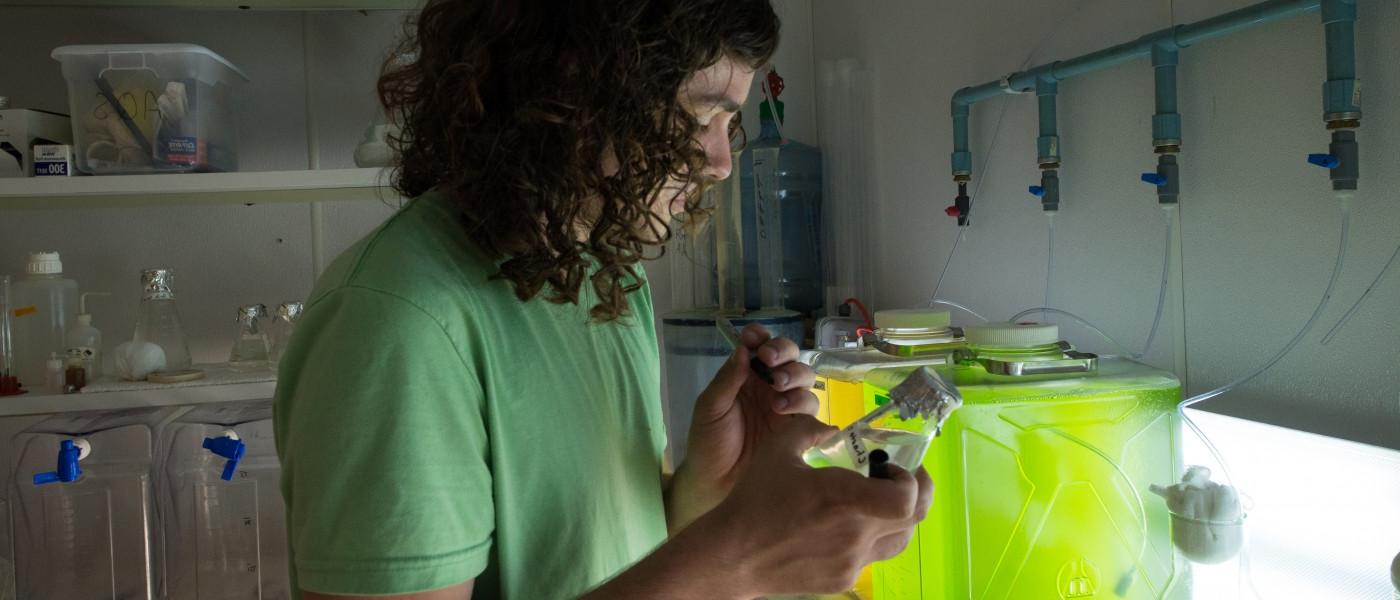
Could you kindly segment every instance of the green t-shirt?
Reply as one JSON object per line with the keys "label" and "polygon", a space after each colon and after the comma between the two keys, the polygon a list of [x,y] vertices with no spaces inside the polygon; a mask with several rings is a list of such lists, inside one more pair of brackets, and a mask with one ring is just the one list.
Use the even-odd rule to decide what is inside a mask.
{"label": "green t-shirt", "polygon": [[294,588],[341,594],[393,594],[435,589],[477,578],[475,597],[538,600],[575,597],[628,567],[664,541],[667,535],[660,477],[665,434],[661,416],[658,356],[649,288],[630,294],[632,316],[612,323],[591,323],[587,311],[596,301],[590,285],[584,284],[579,304],[554,304],[542,297],[520,302],[508,281],[491,279],[497,264],[468,240],[450,203],[432,194],[412,203],[337,259],[320,278],[282,361],[275,408],[276,441],[282,465]]}

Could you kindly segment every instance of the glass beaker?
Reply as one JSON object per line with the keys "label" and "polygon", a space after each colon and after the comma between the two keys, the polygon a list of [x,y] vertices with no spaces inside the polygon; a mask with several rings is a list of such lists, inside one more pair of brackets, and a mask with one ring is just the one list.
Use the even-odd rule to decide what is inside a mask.
{"label": "glass beaker", "polygon": [[164,355],[164,366],[154,370],[159,373],[169,373],[187,370],[191,367],[191,357],[176,306],[173,290],[173,271],[169,269],[147,269],[142,272],[142,298],[139,308],[133,338],[133,346],[138,347],[146,343],[153,344],[160,347]]}

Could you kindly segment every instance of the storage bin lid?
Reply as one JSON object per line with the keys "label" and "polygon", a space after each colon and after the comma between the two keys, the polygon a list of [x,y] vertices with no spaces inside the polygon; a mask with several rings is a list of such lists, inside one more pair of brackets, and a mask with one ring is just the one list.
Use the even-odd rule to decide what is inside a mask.
{"label": "storage bin lid", "polygon": [[94,44],[61,46],[52,50],[51,57],[62,62],[70,59],[119,54],[140,54],[157,55],[190,54],[210,59],[220,64],[239,76],[245,82],[249,78],[239,69],[222,56],[205,47],[194,44],[178,43],[165,43],[163,44]]}

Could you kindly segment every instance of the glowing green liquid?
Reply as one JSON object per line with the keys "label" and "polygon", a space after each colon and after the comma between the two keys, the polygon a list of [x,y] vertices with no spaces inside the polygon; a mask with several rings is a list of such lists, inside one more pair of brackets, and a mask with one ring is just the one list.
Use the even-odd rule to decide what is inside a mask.
{"label": "glowing green liquid", "polygon": [[[1180,398],[1180,384],[1169,374],[1121,359],[1104,359],[1096,375],[1017,378],[989,375],[979,366],[939,367],[957,383],[965,404],[945,422],[942,436],[932,441],[923,463],[935,483],[935,503],[908,549],[898,557],[876,565],[873,581],[876,599],[1061,599],[1084,598],[1157,600],[1190,596],[1184,562],[1175,557],[1170,539],[1170,520],[1164,502],[1148,492],[1148,484],[1169,484],[1181,476],[1180,437],[1174,409]],[[875,395],[886,393],[867,378],[867,408],[873,408]]]}

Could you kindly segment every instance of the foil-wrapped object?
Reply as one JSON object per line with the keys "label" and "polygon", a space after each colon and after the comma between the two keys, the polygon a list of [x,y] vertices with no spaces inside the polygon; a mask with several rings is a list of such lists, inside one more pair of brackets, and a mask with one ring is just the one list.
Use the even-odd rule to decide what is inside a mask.
{"label": "foil-wrapped object", "polygon": [[142,271],[142,291],[144,300],[174,300],[173,285],[173,269],[147,269]]}
{"label": "foil-wrapped object", "polygon": [[299,318],[304,309],[303,303],[299,302],[287,302],[279,305],[276,314],[277,319],[285,322],[294,324]]}
{"label": "foil-wrapped object", "polygon": [[890,400],[898,406],[901,418],[907,420],[917,415],[928,421],[936,422],[940,434],[942,424],[954,410],[961,407],[963,402],[959,390],[936,371],[928,367],[921,367],[909,375],[903,382],[891,389],[889,394]]}

